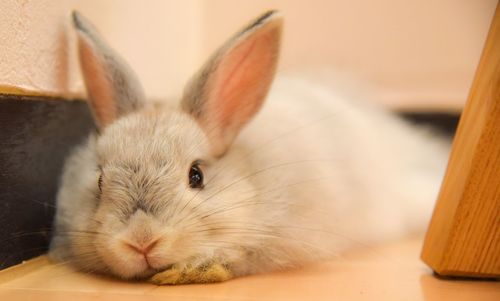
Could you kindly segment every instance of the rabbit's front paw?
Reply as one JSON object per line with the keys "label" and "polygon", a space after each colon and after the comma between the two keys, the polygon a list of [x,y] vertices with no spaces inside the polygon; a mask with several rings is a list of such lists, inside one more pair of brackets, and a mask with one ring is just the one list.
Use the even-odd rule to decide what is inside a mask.
{"label": "rabbit's front paw", "polygon": [[172,285],[179,284],[202,283],[210,283],[226,281],[232,278],[232,274],[226,265],[216,262],[213,262],[201,265],[193,265],[189,264],[175,265],[168,269],[152,276],[149,281],[154,284],[159,285]]}

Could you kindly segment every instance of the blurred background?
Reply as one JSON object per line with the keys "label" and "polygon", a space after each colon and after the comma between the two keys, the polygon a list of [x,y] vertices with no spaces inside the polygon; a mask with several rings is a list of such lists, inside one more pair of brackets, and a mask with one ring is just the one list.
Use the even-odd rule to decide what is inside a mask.
{"label": "blurred background", "polygon": [[144,82],[147,92],[151,97],[158,98],[178,94],[185,81],[222,42],[250,20],[269,9],[280,9],[285,17],[285,31],[280,71],[286,73],[298,73],[302,71],[324,73],[332,69],[359,79],[370,85],[380,100],[392,106],[414,109],[460,109],[465,101],[496,5],[497,0],[308,0],[267,0],[247,1],[219,0],[203,1],[197,0],[183,1],[86,0],[75,2],[75,7],[91,19],[115,48],[128,60]]}
{"label": "blurred background", "polygon": [[0,4],[0,43],[0,85],[41,93],[71,96],[83,94],[83,87],[77,67],[73,33],[68,23],[71,9],[78,9],[95,24],[109,42],[132,66],[144,83],[148,96],[157,99],[178,95],[187,79],[222,42],[249,21],[268,9],[279,9],[284,13],[286,23],[280,72],[285,73],[327,73],[333,70],[361,80],[371,87],[379,100],[395,108],[437,110],[460,110],[466,98],[494,11],[497,0],[311,0],[263,0],[245,1],[223,0],[190,0],[182,1],[160,0],[46,0],[30,1],[2,0]]}

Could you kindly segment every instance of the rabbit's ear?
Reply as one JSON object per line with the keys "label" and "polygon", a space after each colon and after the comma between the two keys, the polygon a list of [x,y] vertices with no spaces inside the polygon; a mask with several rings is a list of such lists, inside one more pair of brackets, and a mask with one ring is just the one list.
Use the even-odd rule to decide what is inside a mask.
{"label": "rabbit's ear", "polygon": [[73,12],[73,22],[78,34],[78,46],[80,63],[84,80],[87,90],[90,106],[99,128],[103,128],[111,123],[119,117],[130,112],[140,109],[144,104],[145,97],[142,87],[135,74],[122,58],[121,58],[105,43],[91,23],[77,12]]}
{"label": "rabbit's ear", "polygon": [[217,51],[192,80],[185,91],[182,103],[183,109],[195,118],[208,136],[212,147],[212,155],[219,156],[224,154],[241,129],[259,110],[265,99],[273,79],[277,65],[282,27],[282,19],[279,13],[270,11],[258,18],[227,42]]}

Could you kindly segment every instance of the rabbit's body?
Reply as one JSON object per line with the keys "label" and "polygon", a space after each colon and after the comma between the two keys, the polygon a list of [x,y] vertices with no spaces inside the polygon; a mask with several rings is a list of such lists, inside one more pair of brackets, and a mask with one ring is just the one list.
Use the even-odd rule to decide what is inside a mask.
{"label": "rabbit's body", "polygon": [[66,164],[57,201],[56,230],[51,248],[52,258],[66,260],[83,269],[111,274],[124,278],[141,278],[160,272],[152,280],[157,283],[206,282],[224,280],[231,277],[301,265],[330,257],[351,246],[363,246],[421,230],[426,223],[440,183],[446,157],[446,145],[407,125],[393,116],[366,103],[336,95],[328,88],[299,79],[281,79],[276,82],[262,111],[237,135],[242,128],[259,109],[270,85],[275,66],[280,20],[274,13],[267,13],[223,47],[189,86],[179,106],[162,104],[152,107],[143,102],[139,87],[118,60],[114,58],[85,21],[76,17],[75,22],[80,34],[80,51],[92,109],[102,131],[76,150]]}
{"label": "rabbit's body", "polygon": [[[423,129],[414,128],[391,114],[368,103],[336,94],[329,88],[306,80],[278,78],[275,82],[264,108],[236,139],[231,151],[222,160],[234,165],[236,161],[250,178],[262,204],[256,205],[262,212],[256,214],[253,220],[273,225],[282,239],[270,237],[264,245],[275,253],[284,250],[293,257],[286,264],[300,263],[332,255],[351,247],[365,247],[374,243],[422,232],[428,221],[444,171],[448,149],[448,142],[432,137]],[[300,254],[293,254],[294,248],[305,251]],[[269,262],[258,265],[262,267],[269,267]]]}

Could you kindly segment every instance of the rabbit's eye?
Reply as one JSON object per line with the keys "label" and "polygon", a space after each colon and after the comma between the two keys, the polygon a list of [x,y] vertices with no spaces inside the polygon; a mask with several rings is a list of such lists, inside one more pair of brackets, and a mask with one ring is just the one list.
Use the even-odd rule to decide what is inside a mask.
{"label": "rabbit's eye", "polygon": [[203,174],[198,162],[194,162],[191,166],[189,173],[189,186],[192,188],[198,188],[200,189],[204,187],[203,182]]}
{"label": "rabbit's eye", "polygon": [[98,187],[100,192],[102,192],[102,174],[100,174],[98,181]]}

